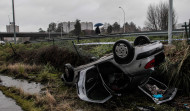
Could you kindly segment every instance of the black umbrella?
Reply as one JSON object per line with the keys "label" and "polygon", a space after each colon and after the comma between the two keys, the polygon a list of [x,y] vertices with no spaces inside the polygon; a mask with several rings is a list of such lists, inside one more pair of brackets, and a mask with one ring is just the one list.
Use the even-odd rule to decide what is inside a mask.
{"label": "black umbrella", "polygon": [[93,26],[96,27],[104,25],[101,23],[97,23]]}

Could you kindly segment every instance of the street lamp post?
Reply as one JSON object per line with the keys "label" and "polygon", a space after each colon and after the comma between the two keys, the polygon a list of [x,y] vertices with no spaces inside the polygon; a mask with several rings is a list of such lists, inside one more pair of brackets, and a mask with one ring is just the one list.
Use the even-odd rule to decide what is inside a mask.
{"label": "street lamp post", "polygon": [[125,32],[125,11],[124,10],[121,6],[118,8],[122,9],[122,10],[124,14],[124,34]]}
{"label": "street lamp post", "polygon": [[172,42],[172,31],[173,19],[172,21],[173,13],[173,0],[169,0],[169,10],[168,14],[169,12],[168,23],[168,43],[171,44]]}
{"label": "street lamp post", "polygon": [[15,22],[15,17],[14,4],[14,0],[12,0],[12,4],[13,16],[13,21],[14,33],[14,42],[16,45],[16,35]]}

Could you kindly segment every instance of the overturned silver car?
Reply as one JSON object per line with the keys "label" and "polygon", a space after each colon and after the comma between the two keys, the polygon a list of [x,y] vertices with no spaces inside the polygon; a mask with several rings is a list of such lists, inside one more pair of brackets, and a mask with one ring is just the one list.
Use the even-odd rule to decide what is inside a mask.
{"label": "overturned silver car", "polygon": [[74,68],[69,64],[65,64],[65,71],[61,77],[65,84],[72,85],[76,85],[78,93],[79,98],[85,101],[97,103],[103,103],[110,99],[114,95],[119,96],[135,88],[138,88],[152,99],[156,104],[160,104],[168,101],[174,98],[177,92],[177,88],[171,88],[169,89],[166,85],[151,77],[151,73],[155,70],[153,69],[165,60],[164,49],[163,44],[159,42],[151,42],[148,37],[144,36],[140,36],[135,39],[134,46],[126,40],[120,40],[116,42],[113,47],[113,54],[108,55],[103,57],[88,64],[84,65]]}

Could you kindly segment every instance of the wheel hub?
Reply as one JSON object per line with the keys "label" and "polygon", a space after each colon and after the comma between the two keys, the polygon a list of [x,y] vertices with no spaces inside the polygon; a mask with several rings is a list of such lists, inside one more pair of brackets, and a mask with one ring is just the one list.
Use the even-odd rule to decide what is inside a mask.
{"label": "wheel hub", "polygon": [[122,43],[121,43],[117,45],[115,49],[116,55],[121,58],[123,58],[127,57],[128,53],[128,49],[126,45]]}

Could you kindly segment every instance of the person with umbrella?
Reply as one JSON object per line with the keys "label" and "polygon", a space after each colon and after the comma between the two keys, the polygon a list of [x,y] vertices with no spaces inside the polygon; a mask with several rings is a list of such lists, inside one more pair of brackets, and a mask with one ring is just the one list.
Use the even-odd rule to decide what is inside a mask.
{"label": "person with umbrella", "polygon": [[98,36],[100,33],[99,25],[100,26],[104,25],[102,23],[98,23],[94,25],[96,27],[95,32]]}

